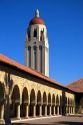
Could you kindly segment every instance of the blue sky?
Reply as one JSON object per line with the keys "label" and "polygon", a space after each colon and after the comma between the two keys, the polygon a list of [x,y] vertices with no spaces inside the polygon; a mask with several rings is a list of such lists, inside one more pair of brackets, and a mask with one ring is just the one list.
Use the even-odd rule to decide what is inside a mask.
{"label": "blue sky", "polygon": [[33,19],[35,9],[38,8],[40,12],[40,16],[45,22],[48,31],[48,35],[50,50],[50,77],[64,84],[67,84],[83,77],[83,0],[0,0],[0,53],[1,53],[18,62],[22,64],[24,64],[24,54],[25,40],[26,30],[30,21],[32,17]]}

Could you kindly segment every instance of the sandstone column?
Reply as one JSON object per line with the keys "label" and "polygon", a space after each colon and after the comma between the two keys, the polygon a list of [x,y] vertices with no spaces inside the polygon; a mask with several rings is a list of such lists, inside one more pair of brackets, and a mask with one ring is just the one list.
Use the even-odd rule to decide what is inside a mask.
{"label": "sandstone column", "polygon": [[33,105],[33,117],[36,117],[36,105]]}
{"label": "sandstone column", "polygon": [[4,104],[2,105],[0,105],[0,123],[3,123],[4,121]]}
{"label": "sandstone column", "polygon": [[17,119],[20,119],[20,104],[17,104],[17,108],[16,115]]}
{"label": "sandstone column", "polygon": [[45,105],[45,116],[47,116],[47,105]]}
{"label": "sandstone column", "polygon": [[27,103],[25,109],[26,107],[25,111],[26,109],[25,116],[27,119],[28,117],[28,111],[29,113],[28,109],[28,105]]}

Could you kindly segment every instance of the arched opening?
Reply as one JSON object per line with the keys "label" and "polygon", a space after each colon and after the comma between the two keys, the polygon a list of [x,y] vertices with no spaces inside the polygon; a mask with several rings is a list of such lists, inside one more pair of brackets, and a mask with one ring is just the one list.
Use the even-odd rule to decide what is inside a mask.
{"label": "arched opening", "polygon": [[41,109],[40,109],[42,104],[41,99],[41,93],[42,92],[38,91],[37,96],[37,100],[36,111],[36,115],[39,116],[41,115]]}
{"label": "arched opening", "polygon": [[59,114],[59,96],[57,94],[56,99],[56,114]]}
{"label": "arched opening", "polygon": [[33,61],[34,65],[34,69],[37,70],[37,47],[35,46],[33,47],[34,53],[34,63]]}
{"label": "arched opening", "polygon": [[60,105],[59,114],[62,115],[62,96],[60,96]]}
{"label": "arched opening", "polygon": [[46,115],[46,110],[47,106],[46,108],[47,103],[47,99],[46,92],[44,92],[43,95],[43,100],[42,111],[42,115]]}
{"label": "arched opening", "polygon": [[52,115],[55,115],[55,95],[53,93],[52,100]]}
{"label": "arched opening", "polygon": [[40,41],[44,41],[44,29],[40,31]]}
{"label": "arched opening", "polygon": [[51,94],[49,92],[48,97],[48,102],[47,111],[47,115],[51,115]]}
{"label": "arched opening", "polygon": [[68,97],[68,113],[70,113],[70,99]]}
{"label": "arched opening", "polygon": [[21,111],[21,115],[22,117],[26,117],[27,114],[28,116],[27,112],[28,100],[28,92],[26,87],[23,89],[22,98]]}
{"label": "arched opening", "polygon": [[29,58],[28,62],[28,66],[31,67],[31,48],[32,47],[28,46],[28,60]]}
{"label": "arched opening", "polygon": [[4,89],[4,85],[0,83],[0,119],[3,120],[4,118],[4,92],[5,94]]}
{"label": "arched opening", "polygon": [[34,29],[34,33],[33,36],[36,37],[37,37],[37,29]]}
{"label": "arched opening", "polygon": [[35,115],[34,112],[35,112],[34,109],[36,102],[35,96],[35,92],[34,89],[32,89],[30,95],[30,103],[29,112],[29,116],[34,116]]}
{"label": "arched opening", "polygon": [[39,48],[40,60],[40,71],[42,74],[42,46],[40,44]]}
{"label": "arched opening", "polygon": [[11,116],[14,117],[19,118],[20,116],[20,91],[18,86],[16,85],[15,85],[13,90],[11,100],[12,100],[11,103],[12,101],[11,108]]}

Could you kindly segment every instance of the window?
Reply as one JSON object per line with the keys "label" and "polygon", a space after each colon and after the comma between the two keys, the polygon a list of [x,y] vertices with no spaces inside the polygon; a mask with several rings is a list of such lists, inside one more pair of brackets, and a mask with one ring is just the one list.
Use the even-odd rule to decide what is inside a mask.
{"label": "window", "polygon": [[34,46],[34,69],[37,70],[37,48],[38,47]]}
{"label": "window", "polygon": [[40,54],[40,71],[42,74],[42,46],[39,46]]}
{"label": "window", "polygon": [[37,29],[34,29],[34,37],[37,37]]}
{"label": "window", "polygon": [[29,61],[28,59],[29,67],[31,67],[31,48],[32,47],[28,46],[28,57]]}
{"label": "window", "polygon": [[40,40],[43,41],[44,39],[44,29],[40,31]]}

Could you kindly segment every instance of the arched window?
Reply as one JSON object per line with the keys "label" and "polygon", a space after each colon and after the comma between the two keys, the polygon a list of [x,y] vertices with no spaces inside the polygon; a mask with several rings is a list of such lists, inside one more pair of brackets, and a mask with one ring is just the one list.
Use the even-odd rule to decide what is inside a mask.
{"label": "arched window", "polygon": [[38,47],[34,46],[34,68],[36,71],[37,67],[37,48]]}
{"label": "arched window", "polygon": [[40,54],[40,71],[42,74],[42,46],[39,46]]}
{"label": "arched window", "polygon": [[34,29],[34,37],[37,37],[37,29]]}
{"label": "arched window", "polygon": [[40,31],[40,40],[43,41],[44,39],[44,29]]}
{"label": "arched window", "polygon": [[28,57],[29,61],[28,59],[29,67],[31,67],[31,48],[32,47],[28,46]]}

